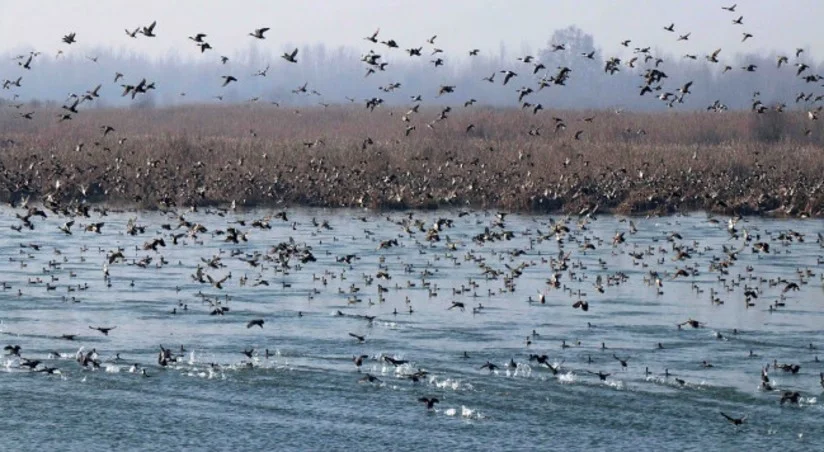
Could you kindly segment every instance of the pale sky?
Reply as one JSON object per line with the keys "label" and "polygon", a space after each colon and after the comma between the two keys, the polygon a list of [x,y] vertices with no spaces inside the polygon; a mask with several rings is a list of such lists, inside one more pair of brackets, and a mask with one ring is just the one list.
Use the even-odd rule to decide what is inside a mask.
{"label": "pale sky", "polygon": [[[283,51],[287,46],[323,43],[332,48],[342,45],[363,50],[385,48],[362,40],[380,26],[379,39],[395,39],[402,48],[426,46],[425,40],[437,33],[436,46],[449,53],[464,55],[468,49],[479,48],[483,52],[497,53],[500,43],[504,42],[510,55],[518,55],[525,46],[535,53],[545,46],[553,31],[573,24],[594,36],[596,45],[608,55],[625,55],[628,51],[618,45],[621,40],[632,39],[632,46],[647,46],[677,55],[688,53],[704,55],[721,46],[725,54],[770,52],[789,53],[799,46],[808,48],[808,56],[819,60],[823,55],[815,47],[822,40],[819,22],[824,15],[824,0],[620,0],[551,1],[527,0],[486,1],[460,0],[244,0],[222,1],[196,0],[48,0],[0,0],[0,53],[33,48],[52,55],[59,49],[69,50],[61,41],[63,34],[77,32],[77,42],[70,49],[80,51],[103,47],[162,56],[172,51],[178,54],[196,56],[197,49],[187,37],[199,32],[208,34],[207,41],[220,53],[227,54],[256,45],[274,53]],[[157,19],[156,38],[129,39],[123,29],[146,25]],[[259,27],[270,27],[266,41],[257,41],[247,34]],[[738,6],[733,14],[720,8],[736,2]],[[678,34],[691,33],[688,41],[676,42]],[[744,31],[755,36],[743,44],[741,40]],[[662,29],[671,23],[675,23],[675,34]],[[739,16],[743,16],[744,25],[731,24]]]}

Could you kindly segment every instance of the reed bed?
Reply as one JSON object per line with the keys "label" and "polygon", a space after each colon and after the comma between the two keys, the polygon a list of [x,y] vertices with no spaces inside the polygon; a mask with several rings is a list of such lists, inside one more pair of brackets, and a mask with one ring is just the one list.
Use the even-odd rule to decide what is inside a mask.
{"label": "reed bed", "polygon": [[[80,202],[122,204],[143,208],[223,205],[254,206],[295,205],[386,209],[409,208],[493,208],[511,211],[550,212],[610,211],[628,214],[668,213],[697,210],[729,214],[760,214],[821,217],[824,213],[824,131],[803,112],[766,113],[728,112],[619,113],[611,111],[543,111],[535,115],[525,110],[454,106],[446,119],[434,122],[442,108],[423,108],[409,115],[406,108],[380,107],[371,112],[355,105],[308,108],[279,108],[267,105],[193,105],[160,109],[88,109],[68,121],[58,122],[59,110],[40,109],[32,121],[9,112],[0,119],[0,199],[14,203],[25,197],[64,204]],[[111,125],[115,131],[103,136],[102,125]]]}

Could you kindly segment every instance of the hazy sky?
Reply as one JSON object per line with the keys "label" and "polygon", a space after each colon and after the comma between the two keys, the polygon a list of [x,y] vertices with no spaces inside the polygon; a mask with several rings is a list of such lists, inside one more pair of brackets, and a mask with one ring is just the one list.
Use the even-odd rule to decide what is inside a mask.
{"label": "hazy sky", "polygon": [[[394,38],[402,48],[424,45],[427,38],[437,33],[436,45],[446,51],[463,55],[472,47],[497,54],[500,43],[505,43],[510,55],[518,55],[525,45],[535,52],[544,46],[554,30],[574,24],[595,37],[595,43],[609,55],[625,55],[628,51],[618,45],[621,40],[632,39],[632,45],[650,46],[677,55],[687,53],[706,54],[721,46],[726,56],[742,53],[776,51],[787,54],[797,47],[808,47],[809,56],[818,59],[824,56],[813,45],[821,41],[819,21],[824,15],[824,1],[820,0],[665,0],[613,0],[559,1],[517,0],[497,1],[463,0],[288,0],[244,0],[222,1],[192,0],[59,0],[0,0],[0,53],[33,48],[52,55],[59,49],[81,52],[97,47],[107,47],[162,56],[170,52],[197,57],[197,50],[187,36],[200,32],[208,34],[208,40],[218,53],[229,54],[255,45],[272,52],[281,52],[289,45],[323,43],[330,47],[355,46],[363,50],[383,48],[362,39],[380,26],[382,39]],[[129,39],[123,29],[148,24],[157,19],[156,38]],[[247,36],[254,28],[271,27],[264,42]],[[60,42],[62,35],[73,31],[77,33],[77,43],[70,47]],[[739,3],[734,14],[720,9],[735,2]],[[676,42],[677,34],[692,32],[688,41]],[[675,34],[662,29],[670,22],[675,23]],[[753,39],[740,43],[744,31],[754,35]],[[743,16],[744,26],[731,24],[739,15]]]}

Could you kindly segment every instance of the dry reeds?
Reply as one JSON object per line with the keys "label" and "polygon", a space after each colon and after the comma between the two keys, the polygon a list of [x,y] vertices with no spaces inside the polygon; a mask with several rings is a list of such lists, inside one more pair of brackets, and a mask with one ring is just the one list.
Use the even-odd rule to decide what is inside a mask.
{"label": "dry reeds", "polygon": [[[9,202],[26,195],[49,196],[53,199],[135,204],[142,207],[228,204],[262,206],[280,203],[311,206],[392,208],[479,207],[529,211],[576,211],[592,207],[635,214],[699,210],[745,214],[822,215],[824,172],[824,133],[800,111],[761,115],[741,112],[644,114],[603,111],[545,111],[535,115],[525,110],[455,107],[445,120],[435,121],[441,110],[423,108],[402,122],[406,109],[377,109],[373,112],[352,105],[299,110],[251,105],[247,106],[196,106],[162,109],[89,110],[58,124],[58,110],[40,110],[33,121],[11,116],[1,120],[0,153],[0,196]],[[100,125],[112,125],[116,131],[104,137]],[[406,137],[406,127],[416,126]]]}

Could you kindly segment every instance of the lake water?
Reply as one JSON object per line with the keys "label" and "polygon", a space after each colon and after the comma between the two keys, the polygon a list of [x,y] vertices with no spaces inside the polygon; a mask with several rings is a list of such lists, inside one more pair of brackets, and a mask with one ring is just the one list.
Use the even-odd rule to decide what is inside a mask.
{"label": "lake water", "polygon": [[[185,234],[173,245],[171,235],[187,232],[175,215],[149,212],[112,212],[76,218],[70,236],[59,229],[68,217],[31,218],[35,230],[14,231],[24,210],[0,209],[2,272],[0,331],[3,345],[21,345],[21,356],[60,370],[52,374],[21,369],[22,358],[5,355],[0,376],[3,449],[110,450],[114,448],[148,450],[517,450],[577,449],[598,450],[813,450],[824,445],[819,356],[824,360],[824,291],[822,287],[822,220],[740,219],[735,238],[728,231],[728,217],[712,221],[704,214],[633,220],[638,232],[631,234],[628,220],[601,214],[581,228],[576,217],[566,223],[571,231],[557,241],[547,216],[507,215],[500,226],[494,212],[413,212],[407,233],[401,223],[410,217],[406,212],[289,209],[287,221],[272,217],[269,230],[252,226],[252,222],[276,211],[183,213],[186,220],[207,228],[195,237]],[[770,367],[768,376],[776,391],[761,390],[761,368],[774,362],[801,365],[797,374]],[[440,241],[429,241],[413,222],[420,218],[428,230],[439,217],[455,221],[440,228]],[[556,289],[547,284],[560,251],[569,256]],[[232,227],[248,234],[246,242],[228,243],[216,231]],[[480,242],[472,239],[489,227],[491,232],[512,231],[510,239]],[[100,367],[81,367],[74,356],[96,350]],[[161,344],[181,357],[164,367],[157,363]],[[292,241],[295,254],[279,260],[273,247]],[[800,404],[779,404],[782,391],[800,391]],[[167,246],[144,251],[143,243],[162,236]],[[722,418],[721,412],[748,419],[738,428]],[[131,217],[146,231],[133,236],[126,233]],[[557,373],[528,357],[545,354]],[[104,221],[100,234],[84,231],[83,225]],[[703,328],[675,327],[690,318],[704,323]],[[419,397],[436,397],[441,401],[429,411]],[[109,264],[106,256],[120,247],[125,257]],[[770,243],[769,254],[753,252],[755,242]],[[759,293],[749,307],[744,292],[754,287]],[[571,307],[579,299],[589,303],[587,312]],[[613,236],[624,230],[625,243],[613,245]],[[367,355],[359,372],[352,355]],[[223,315],[209,315],[219,305],[230,309]],[[114,327],[107,336],[88,327]],[[721,261],[731,262],[724,275],[716,268]],[[610,373],[605,382],[587,371]],[[264,319],[264,327],[246,325],[252,319]],[[129,371],[136,362],[149,376]],[[488,361],[500,367],[492,371],[480,368]],[[677,245],[690,255],[677,260]],[[723,247],[740,251],[730,260]],[[659,289],[650,273],[656,271],[662,283]],[[359,383],[367,373],[380,380]],[[229,276],[219,287],[207,282]],[[383,357],[409,362],[395,366]],[[408,377],[424,369],[417,383]],[[790,281],[800,289],[783,292]],[[309,251],[316,260],[300,263]],[[395,238],[398,246],[378,247]],[[251,359],[241,352],[254,348]],[[194,275],[202,267],[202,283]]]}

